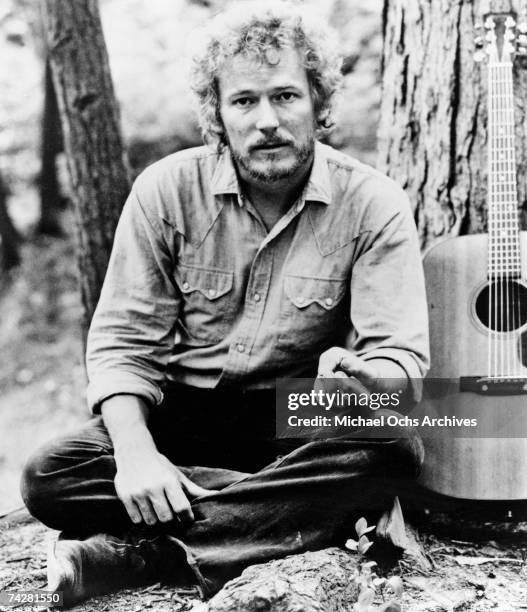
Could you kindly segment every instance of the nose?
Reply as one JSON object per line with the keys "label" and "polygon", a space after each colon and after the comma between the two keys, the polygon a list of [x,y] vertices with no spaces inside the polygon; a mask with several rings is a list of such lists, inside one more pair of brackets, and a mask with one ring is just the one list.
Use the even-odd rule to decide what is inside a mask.
{"label": "nose", "polygon": [[256,124],[256,128],[262,131],[276,130],[279,125],[278,117],[275,109],[274,109],[268,98],[262,98],[259,105],[258,112],[258,116]]}

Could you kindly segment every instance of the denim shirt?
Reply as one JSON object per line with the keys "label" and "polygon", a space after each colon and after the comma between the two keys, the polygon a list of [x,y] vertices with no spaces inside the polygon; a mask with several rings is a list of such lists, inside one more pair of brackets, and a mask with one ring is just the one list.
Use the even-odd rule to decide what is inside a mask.
{"label": "denim shirt", "polygon": [[428,366],[428,328],[424,282],[416,229],[406,194],[390,178],[329,147],[317,142],[310,177],[300,197],[269,232],[257,211],[243,196],[228,148],[220,154],[208,147],[189,149],[169,156],[147,168],[136,180],[119,221],[106,277],[88,336],[87,361],[89,380],[88,403],[95,412],[102,400],[119,393],[136,394],[151,403],[161,403],[163,382],[170,380],[205,388],[231,384],[245,389],[274,388],[276,378],[315,375],[320,354],[331,346],[342,346],[367,359],[382,357],[398,362],[410,378],[421,378]]}

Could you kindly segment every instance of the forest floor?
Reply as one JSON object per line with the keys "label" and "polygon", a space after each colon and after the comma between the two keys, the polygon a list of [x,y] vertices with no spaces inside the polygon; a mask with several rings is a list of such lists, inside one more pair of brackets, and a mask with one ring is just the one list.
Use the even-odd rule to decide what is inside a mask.
{"label": "forest floor", "polygon": [[[457,528],[448,527],[449,537],[445,533],[444,517],[438,526],[431,525],[420,531],[420,537],[432,567],[428,570],[421,569],[404,556],[390,571],[390,575],[401,575],[405,589],[401,600],[403,612],[451,612],[460,611],[483,612],[519,612],[527,609],[527,524],[472,524],[470,532],[457,522]],[[0,519],[0,592],[16,592],[46,588],[45,561],[46,545],[57,534],[21,513]],[[158,584],[144,589],[122,591],[115,594],[95,598],[71,609],[80,612],[136,612],[147,609],[163,612],[180,612],[192,609],[198,602],[197,593],[191,593]],[[20,605],[16,610],[32,609]],[[464,540],[458,539],[458,532],[463,534]]]}

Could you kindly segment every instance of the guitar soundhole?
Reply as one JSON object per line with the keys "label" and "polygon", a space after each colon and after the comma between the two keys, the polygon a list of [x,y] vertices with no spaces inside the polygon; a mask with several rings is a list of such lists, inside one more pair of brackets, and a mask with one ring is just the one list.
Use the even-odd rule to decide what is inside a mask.
{"label": "guitar soundhole", "polygon": [[481,290],[476,299],[475,310],[477,316],[482,324],[493,331],[504,332],[513,331],[522,327],[527,321],[527,288],[513,279],[503,279],[488,284]]}

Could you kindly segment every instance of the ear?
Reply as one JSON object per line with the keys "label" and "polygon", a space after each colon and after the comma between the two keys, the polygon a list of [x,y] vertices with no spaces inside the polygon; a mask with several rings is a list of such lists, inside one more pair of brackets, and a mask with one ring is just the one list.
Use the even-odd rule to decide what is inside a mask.
{"label": "ear", "polygon": [[221,115],[219,108],[216,109],[210,121],[210,132],[214,134],[219,138],[224,138],[225,134],[225,130]]}

